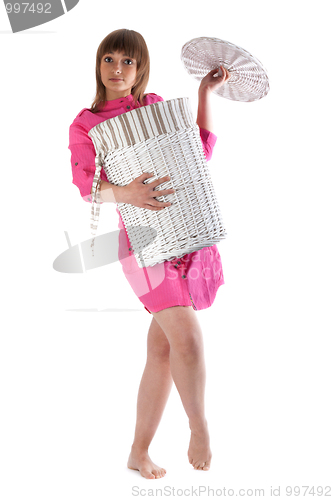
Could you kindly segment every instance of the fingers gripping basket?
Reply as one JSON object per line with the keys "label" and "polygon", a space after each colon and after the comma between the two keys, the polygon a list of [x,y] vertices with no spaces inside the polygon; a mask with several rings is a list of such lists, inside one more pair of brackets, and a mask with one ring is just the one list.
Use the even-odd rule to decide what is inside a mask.
{"label": "fingers gripping basket", "polygon": [[[171,202],[171,206],[159,211],[154,211],[119,202],[118,207],[139,267],[153,266],[158,263],[173,259],[215,244],[225,237],[226,233],[201,142],[199,128],[193,119],[188,98],[178,98],[141,107],[105,121],[92,128],[89,133],[96,149],[96,169],[93,184],[92,225],[93,236],[96,232],[99,213],[99,199],[98,187],[102,165],[110,183],[120,186],[126,186],[144,172],[152,172],[156,174],[145,183],[169,175],[171,180],[156,187],[156,199],[160,201]],[[141,241],[143,237],[147,238],[147,232],[139,232],[142,226],[151,228],[156,231],[154,240],[148,245]],[[176,193],[158,197],[158,190],[174,188]]]}

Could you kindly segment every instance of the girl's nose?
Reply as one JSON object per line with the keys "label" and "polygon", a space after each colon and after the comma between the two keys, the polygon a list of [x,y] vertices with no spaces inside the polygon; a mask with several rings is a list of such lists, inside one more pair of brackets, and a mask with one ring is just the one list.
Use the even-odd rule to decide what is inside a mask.
{"label": "girl's nose", "polygon": [[115,63],[114,66],[114,70],[116,73],[120,73],[121,72],[120,63],[118,62],[119,63]]}

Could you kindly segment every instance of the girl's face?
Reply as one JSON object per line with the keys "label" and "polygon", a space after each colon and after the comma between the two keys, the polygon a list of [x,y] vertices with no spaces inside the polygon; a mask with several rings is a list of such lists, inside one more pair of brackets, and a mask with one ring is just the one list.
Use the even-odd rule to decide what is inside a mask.
{"label": "girl's face", "polygon": [[127,55],[120,52],[111,52],[102,56],[100,68],[102,82],[106,89],[106,100],[113,100],[122,97],[128,96],[131,92],[131,90],[135,83],[137,70],[137,64],[136,60],[127,56]]}

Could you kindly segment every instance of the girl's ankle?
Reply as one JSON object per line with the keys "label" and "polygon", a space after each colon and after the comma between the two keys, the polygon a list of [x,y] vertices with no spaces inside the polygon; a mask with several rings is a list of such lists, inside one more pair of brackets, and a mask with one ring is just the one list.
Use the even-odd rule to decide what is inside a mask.
{"label": "girl's ankle", "polygon": [[189,425],[191,432],[196,433],[200,433],[204,431],[207,431],[208,427],[207,421],[205,417],[201,417],[203,418],[199,418],[191,419],[189,421]]}
{"label": "girl's ankle", "polygon": [[131,452],[136,453],[148,453],[148,451],[149,445],[148,445],[141,443],[133,443],[131,448]]}

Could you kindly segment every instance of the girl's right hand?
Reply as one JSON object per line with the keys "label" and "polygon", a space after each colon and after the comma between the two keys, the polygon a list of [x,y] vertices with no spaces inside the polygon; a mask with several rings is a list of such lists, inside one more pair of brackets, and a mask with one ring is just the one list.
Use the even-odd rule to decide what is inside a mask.
{"label": "girl's right hand", "polygon": [[155,191],[154,190],[158,185],[170,180],[169,176],[158,179],[150,183],[144,183],[145,180],[155,175],[152,173],[144,173],[122,188],[123,198],[122,202],[131,204],[140,208],[144,208],[155,211],[164,209],[172,204],[169,202],[163,202],[157,201],[155,197],[163,196],[174,193],[174,189],[159,190]]}

